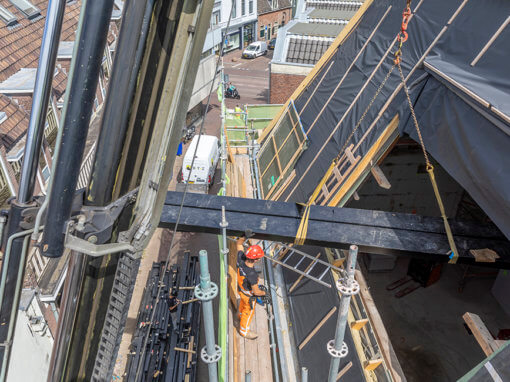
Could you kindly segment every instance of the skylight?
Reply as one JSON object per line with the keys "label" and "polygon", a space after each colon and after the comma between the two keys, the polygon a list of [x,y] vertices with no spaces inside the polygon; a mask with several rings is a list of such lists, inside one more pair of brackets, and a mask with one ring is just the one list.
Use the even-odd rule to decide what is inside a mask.
{"label": "skylight", "polygon": [[23,12],[28,19],[32,19],[36,17],[40,16],[40,9],[27,0],[9,0],[12,4],[18,8],[21,12]]}
{"label": "skylight", "polygon": [[17,20],[15,16],[8,10],[5,7],[1,6],[0,7],[0,18],[7,26],[11,26],[16,24],[17,22]]}
{"label": "skylight", "polygon": [[7,118],[7,116],[5,112],[0,112],[0,124],[4,122]]}

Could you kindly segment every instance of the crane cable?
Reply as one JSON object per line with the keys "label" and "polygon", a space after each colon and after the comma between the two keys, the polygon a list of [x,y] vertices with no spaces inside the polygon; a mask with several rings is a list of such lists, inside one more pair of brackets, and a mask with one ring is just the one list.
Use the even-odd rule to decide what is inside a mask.
{"label": "crane cable", "polygon": [[362,115],[353,130],[350,134],[336,158],[332,162],[325,174],[307,203],[296,234],[295,245],[303,245],[306,239],[310,212],[310,206],[313,205],[320,192],[333,171],[350,141],[359,127],[395,68],[397,66],[413,119],[414,124],[417,132],[426,163],[426,170],[429,176],[443,221],[450,249],[449,256],[450,257],[449,264],[456,264],[458,257],[458,252],[446,214],[444,206],[434,174],[434,168],[429,159],[425,146],[419,125],[406,83],[401,66],[401,60],[403,43],[408,39],[407,27],[412,14],[410,6],[412,0],[406,0],[406,6],[403,11],[401,28],[397,38],[398,46],[393,64]]}

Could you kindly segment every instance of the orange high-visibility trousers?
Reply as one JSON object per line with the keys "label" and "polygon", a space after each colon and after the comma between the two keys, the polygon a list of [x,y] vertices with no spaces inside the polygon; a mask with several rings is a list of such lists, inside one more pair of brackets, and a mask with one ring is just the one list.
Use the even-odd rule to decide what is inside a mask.
{"label": "orange high-visibility trousers", "polygon": [[254,309],[251,308],[249,300],[251,298],[240,291],[240,301],[238,314],[240,322],[240,326],[239,330],[240,334],[244,337],[248,334],[250,325],[254,314]]}

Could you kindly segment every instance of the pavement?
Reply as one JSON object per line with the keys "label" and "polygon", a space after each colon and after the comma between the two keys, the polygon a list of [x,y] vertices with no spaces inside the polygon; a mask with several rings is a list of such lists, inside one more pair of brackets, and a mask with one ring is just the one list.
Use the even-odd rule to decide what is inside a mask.
{"label": "pavement", "polygon": [[[219,284],[219,276],[218,239],[216,235],[212,235],[200,233],[177,233],[172,248],[170,248],[173,234],[169,229],[157,229],[143,255],[133,294],[126,324],[113,374],[113,380],[123,379],[132,337],[136,328],[137,316],[147,279],[153,262],[164,261],[168,258],[170,265],[179,262],[185,250],[189,250],[193,253],[198,253],[199,250],[204,249],[208,251],[211,280]],[[241,50],[227,53],[223,59],[225,73],[237,88],[241,96],[240,100],[225,99],[227,108],[233,108],[237,105],[254,104],[266,104],[268,100],[269,88],[269,63],[272,56],[271,50],[268,55],[249,60],[241,58]],[[215,90],[211,96],[209,109],[205,115],[203,126],[203,134],[220,136],[220,106]],[[208,380],[207,366],[199,360],[197,380]],[[221,181],[219,167],[214,178],[214,183],[211,187],[209,193],[216,194],[219,190]],[[174,166],[174,174],[178,174],[181,169],[183,157],[190,143],[183,147],[183,156],[177,157]],[[217,325],[217,306],[220,299],[214,299],[214,305],[215,325]],[[168,189],[175,190],[176,182],[173,178]],[[199,348],[205,345],[203,334],[199,343]],[[204,108],[207,103],[207,98],[203,102]]]}

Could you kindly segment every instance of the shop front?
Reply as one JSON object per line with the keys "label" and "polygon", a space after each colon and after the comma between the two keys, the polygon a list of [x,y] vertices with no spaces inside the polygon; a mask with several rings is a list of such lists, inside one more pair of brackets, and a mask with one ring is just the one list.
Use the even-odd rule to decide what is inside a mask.
{"label": "shop front", "polygon": [[224,42],[225,44],[224,51],[227,52],[237,49],[241,49],[241,34],[242,28],[238,28],[228,32]]}
{"label": "shop front", "polygon": [[255,34],[256,22],[252,22],[252,23],[245,24],[242,28],[243,32],[243,46],[245,47],[251,43],[252,42],[256,41]]}

